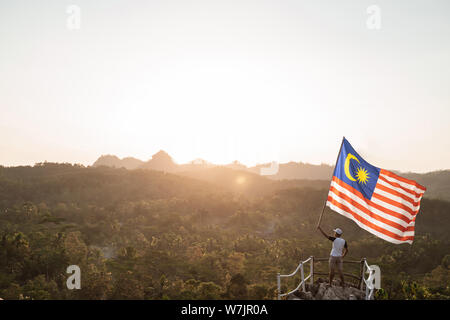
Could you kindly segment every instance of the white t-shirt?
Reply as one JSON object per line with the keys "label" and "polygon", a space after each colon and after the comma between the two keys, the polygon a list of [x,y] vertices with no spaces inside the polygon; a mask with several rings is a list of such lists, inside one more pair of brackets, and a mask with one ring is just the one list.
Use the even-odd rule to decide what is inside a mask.
{"label": "white t-shirt", "polygon": [[343,248],[347,246],[345,240],[341,238],[329,237],[330,240],[333,241],[332,249],[330,255],[334,257],[342,257],[343,253]]}

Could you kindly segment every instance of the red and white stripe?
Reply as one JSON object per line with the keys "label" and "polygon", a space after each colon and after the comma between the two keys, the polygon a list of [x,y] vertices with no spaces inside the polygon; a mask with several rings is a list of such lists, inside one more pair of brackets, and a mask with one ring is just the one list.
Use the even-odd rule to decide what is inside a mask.
{"label": "red and white stripe", "polygon": [[420,202],[426,189],[415,181],[403,178],[391,172],[381,169],[379,177],[372,196],[371,200],[366,199],[359,191],[334,176],[333,177],[328,195],[327,204],[331,209],[351,219],[362,228],[371,233],[387,241],[398,244],[403,243],[412,243],[414,238],[414,231],[415,219],[420,207]]}

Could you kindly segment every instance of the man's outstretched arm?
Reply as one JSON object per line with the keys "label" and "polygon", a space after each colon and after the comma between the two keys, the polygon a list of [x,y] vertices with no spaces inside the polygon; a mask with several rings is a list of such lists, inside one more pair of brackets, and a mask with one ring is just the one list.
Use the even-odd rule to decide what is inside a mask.
{"label": "man's outstretched arm", "polygon": [[322,230],[320,226],[317,226],[317,228],[323,235],[325,237],[328,239],[329,239],[329,236]]}

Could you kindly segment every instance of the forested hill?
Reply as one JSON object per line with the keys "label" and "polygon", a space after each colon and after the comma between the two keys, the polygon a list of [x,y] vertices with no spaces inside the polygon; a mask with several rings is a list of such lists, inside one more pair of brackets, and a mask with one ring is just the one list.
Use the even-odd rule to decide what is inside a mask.
{"label": "forested hill", "polygon": [[[278,170],[274,175],[263,176],[268,179],[259,178],[261,169],[270,167],[271,163],[248,167],[236,161],[227,165],[215,165],[204,160],[198,159],[186,164],[176,164],[168,153],[161,151],[153,155],[151,159],[146,162],[133,158],[128,157],[120,160],[117,156],[107,155],[102,156],[92,165],[97,168],[102,166],[131,169],[145,169],[161,171],[180,174],[213,182],[220,185],[229,183],[230,177],[236,177],[239,175],[249,177],[252,182],[258,182],[253,184],[246,184],[251,187],[253,193],[260,192],[255,189],[260,189],[260,182],[266,186],[270,183],[266,180],[283,181],[283,184],[294,186],[304,186],[308,185],[314,188],[321,187],[328,187],[334,167],[326,164],[316,165],[299,162],[282,163],[278,165]],[[440,199],[450,201],[450,170],[441,170],[422,174],[414,173],[407,173],[395,172],[406,178],[412,179],[427,187],[426,198]],[[276,189],[281,185],[273,182],[272,186]]]}
{"label": "forested hill", "polygon": [[410,173],[402,174],[405,178],[411,179],[416,181],[421,184],[427,187],[427,190],[425,194],[425,197],[450,201],[450,170],[440,170],[442,171],[437,171],[421,174],[414,173]]}
{"label": "forested hill", "polygon": [[[276,294],[276,272],[290,273],[301,259],[311,255],[325,257],[329,254],[331,243],[316,232],[315,225],[329,186],[315,186],[299,181],[275,181],[246,172],[225,168],[212,168],[196,178],[153,170],[131,170],[46,163],[30,167],[0,167],[0,298],[8,299],[274,299]],[[382,289],[377,292],[378,299],[450,298],[450,255],[449,250],[450,202],[424,199],[416,223],[416,238],[413,245],[394,245],[374,237],[356,226],[353,222],[326,209],[322,225],[328,231],[337,226],[344,230],[344,237],[349,243],[349,259],[368,258],[369,263],[379,265],[382,271]],[[82,289],[70,291],[65,286],[67,265],[78,264],[82,271]],[[293,283],[283,282],[283,289],[292,288]]]}
{"label": "forested hill", "polygon": [[184,198],[201,193],[216,192],[224,188],[194,179],[189,179],[160,171],[115,169],[106,167],[95,168],[66,164],[43,163],[30,167],[26,166],[22,167],[0,168],[0,176],[1,182],[0,189],[1,198],[3,202],[7,196],[24,201],[49,201],[56,203],[61,201],[76,202],[82,204],[87,204],[92,202],[105,205],[126,201],[162,199],[179,197]]}

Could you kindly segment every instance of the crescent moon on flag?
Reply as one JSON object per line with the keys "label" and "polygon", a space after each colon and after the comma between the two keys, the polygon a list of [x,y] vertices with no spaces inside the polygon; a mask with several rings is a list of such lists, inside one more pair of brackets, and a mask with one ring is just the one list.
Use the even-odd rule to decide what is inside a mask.
{"label": "crescent moon on flag", "polygon": [[355,156],[350,153],[348,153],[346,158],[344,167],[345,171],[345,175],[348,176],[346,177],[352,181],[356,181],[356,180],[351,174],[349,169],[350,161],[351,159],[355,159],[358,163],[360,162]]}

